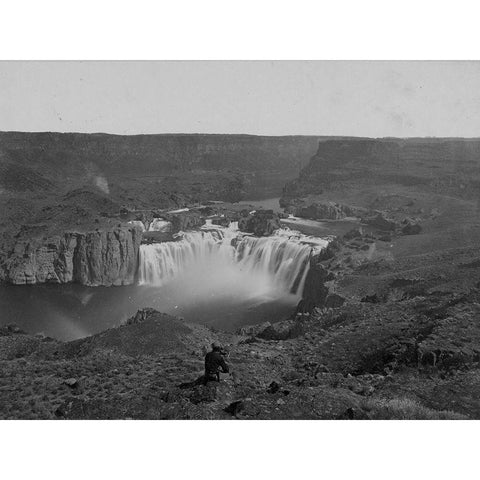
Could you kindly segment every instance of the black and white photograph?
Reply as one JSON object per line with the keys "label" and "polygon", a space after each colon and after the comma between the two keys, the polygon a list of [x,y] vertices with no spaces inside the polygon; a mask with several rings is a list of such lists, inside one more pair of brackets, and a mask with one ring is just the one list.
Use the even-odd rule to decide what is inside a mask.
{"label": "black and white photograph", "polygon": [[[7,111],[1,125],[1,291],[2,419],[478,419],[480,415],[480,307],[480,138],[470,138],[478,129],[480,62],[180,62],[7,62],[0,64],[3,104]],[[236,131],[266,123],[271,131],[291,125],[292,133],[333,122],[338,135],[278,135],[214,134],[217,121]],[[149,133],[170,123],[212,130],[209,134]],[[457,137],[435,136],[452,120]],[[380,137],[362,137],[370,122],[375,125]],[[76,133],[77,129],[100,131],[104,125],[119,133]],[[359,136],[339,135],[346,122]],[[413,136],[424,121],[430,136]],[[47,130],[43,132],[20,131],[22,125]],[[211,118],[200,118],[206,108],[211,109]],[[362,78],[353,90],[350,78]],[[305,120],[295,112],[308,108]],[[133,127],[146,133],[129,134]]]}
{"label": "black and white photograph", "polygon": [[[157,435],[189,425],[223,425],[221,445],[228,445],[232,426],[244,423],[246,435],[258,436],[270,426],[305,424],[320,436],[324,424],[348,437],[348,425],[383,425],[387,439],[394,425],[435,425],[440,436],[444,425],[461,425],[480,419],[480,61],[471,59],[305,58],[151,58],[8,58],[0,61],[0,425],[45,425],[118,427],[126,442],[134,439],[121,425],[148,425]],[[213,442],[203,455],[205,465],[217,461]],[[232,443],[231,458],[240,463],[246,459]]]}

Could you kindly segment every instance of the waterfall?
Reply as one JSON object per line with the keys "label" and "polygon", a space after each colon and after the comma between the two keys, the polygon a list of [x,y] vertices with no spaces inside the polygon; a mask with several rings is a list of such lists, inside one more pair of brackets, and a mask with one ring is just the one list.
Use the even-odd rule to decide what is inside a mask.
{"label": "waterfall", "polygon": [[309,267],[309,259],[311,254],[319,251],[328,244],[328,240],[307,236],[295,231],[284,229],[277,230],[271,237],[254,237],[239,231],[236,221],[226,228],[208,223],[201,230],[181,233],[177,241],[140,245],[139,285],[163,286],[180,277],[202,284],[213,282],[220,289],[228,284],[244,288],[240,283],[249,283],[252,291],[270,291],[273,287],[278,292],[282,291],[291,294],[301,293]]}
{"label": "waterfall", "polygon": [[154,218],[151,223],[148,229],[148,231],[170,232],[171,230],[171,222],[167,221],[162,218]]}

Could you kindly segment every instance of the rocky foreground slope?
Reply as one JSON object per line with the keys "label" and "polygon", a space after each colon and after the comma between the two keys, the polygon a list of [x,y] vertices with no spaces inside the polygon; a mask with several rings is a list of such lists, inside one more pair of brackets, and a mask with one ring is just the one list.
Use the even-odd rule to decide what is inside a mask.
{"label": "rocky foreground slope", "polygon": [[[247,327],[234,334],[214,330],[148,309],[141,311],[124,325],[87,338],[65,343],[49,338],[27,335],[13,325],[0,330],[0,418],[112,419],[116,418],[163,419],[480,419],[480,226],[468,225],[469,237],[461,236],[454,247],[447,231],[442,238],[424,224],[425,230],[416,235],[392,234],[388,241],[376,238],[376,234],[356,229],[337,239],[326,252],[314,258],[313,277],[303,302],[312,301],[308,308],[301,308],[290,320]],[[202,375],[204,354],[213,340],[222,343],[229,351],[230,375],[224,375],[221,384],[198,385],[194,382]],[[321,283],[314,283],[318,271],[323,275]]]}
{"label": "rocky foreground slope", "polygon": [[[219,332],[147,309],[141,312],[126,325],[80,340],[64,343],[51,339],[26,335],[14,327],[3,327],[0,332],[0,390],[0,418],[98,419],[404,419],[459,419],[480,417],[480,374],[477,351],[455,336],[460,332],[448,317],[457,309],[465,309],[465,300],[444,299],[440,305],[430,299],[415,302],[378,307],[369,303],[332,310],[273,325],[267,324],[245,329],[235,335]],[[220,384],[196,385],[195,381],[203,373],[203,357],[212,341],[221,342],[229,351],[230,375],[224,375]],[[464,311],[462,336],[479,335],[479,326],[467,322],[478,313],[474,310]]]}

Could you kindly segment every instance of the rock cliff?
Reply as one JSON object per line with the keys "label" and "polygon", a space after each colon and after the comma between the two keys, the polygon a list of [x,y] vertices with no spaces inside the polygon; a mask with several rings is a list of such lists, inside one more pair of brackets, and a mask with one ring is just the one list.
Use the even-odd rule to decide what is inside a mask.
{"label": "rock cliff", "polygon": [[76,282],[89,286],[97,286],[124,285],[133,284],[138,264],[138,253],[142,235],[139,227],[118,227],[112,230],[100,230],[83,233],[75,232],[67,232],[62,235],[52,237],[44,241],[34,240],[26,240],[17,242],[1,266],[0,278],[9,283],[15,284],[58,283]]}
{"label": "rock cliff", "polygon": [[204,135],[198,134],[136,135],[128,136],[101,134],[0,132],[0,187],[4,190],[13,193],[63,194],[75,189],[90,186],[110,196],[116,202],[141,206],[174,207],[197,201],[201,202],[212,199],[232,201],[259,196],[277,196],[286,179],[293,179],[315,151],[318,138],[301,136],[265,137],[246,135]]}
{"label": "rock cliff", "polygon": [[397,186],[433,193],[447,194],[464,198],[477,198],[480,179],[480,141],[476,139],[437,139],[431,138],[417,139],[413,138],[409,139],[338,139],[320,140],[317,152],[311,159],[307,166],[302,169],[298,178],[284,186],[283,201],[312,194],[317,195],[328,192],[342,191],[347,192],[354,188]]}
{"label": "rock cliff", "polygon": [[348,217],[361,217],[366,211],[366,209],[343,204],[336,203],[331,201],[327,201],[307,203],[300,200],[296,199],[290,202],[282,202],[282,206],[286,209],[286,211],[298,217],[316,220],[339,220]]}

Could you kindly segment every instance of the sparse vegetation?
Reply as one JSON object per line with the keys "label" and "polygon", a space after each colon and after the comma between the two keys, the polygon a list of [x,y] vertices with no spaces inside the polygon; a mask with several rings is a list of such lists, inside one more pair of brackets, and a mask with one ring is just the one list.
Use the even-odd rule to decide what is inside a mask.
{"label": "sparse vegetation", "polygon": [[381,399],[369,399],[363,400],[361,406],[368,414],[369,419],[380,420],[458,420],[467,419],[468,417],[452,411],[447,411],[443,410],[439,411],[430,409],[411,399],[405,398]]}

